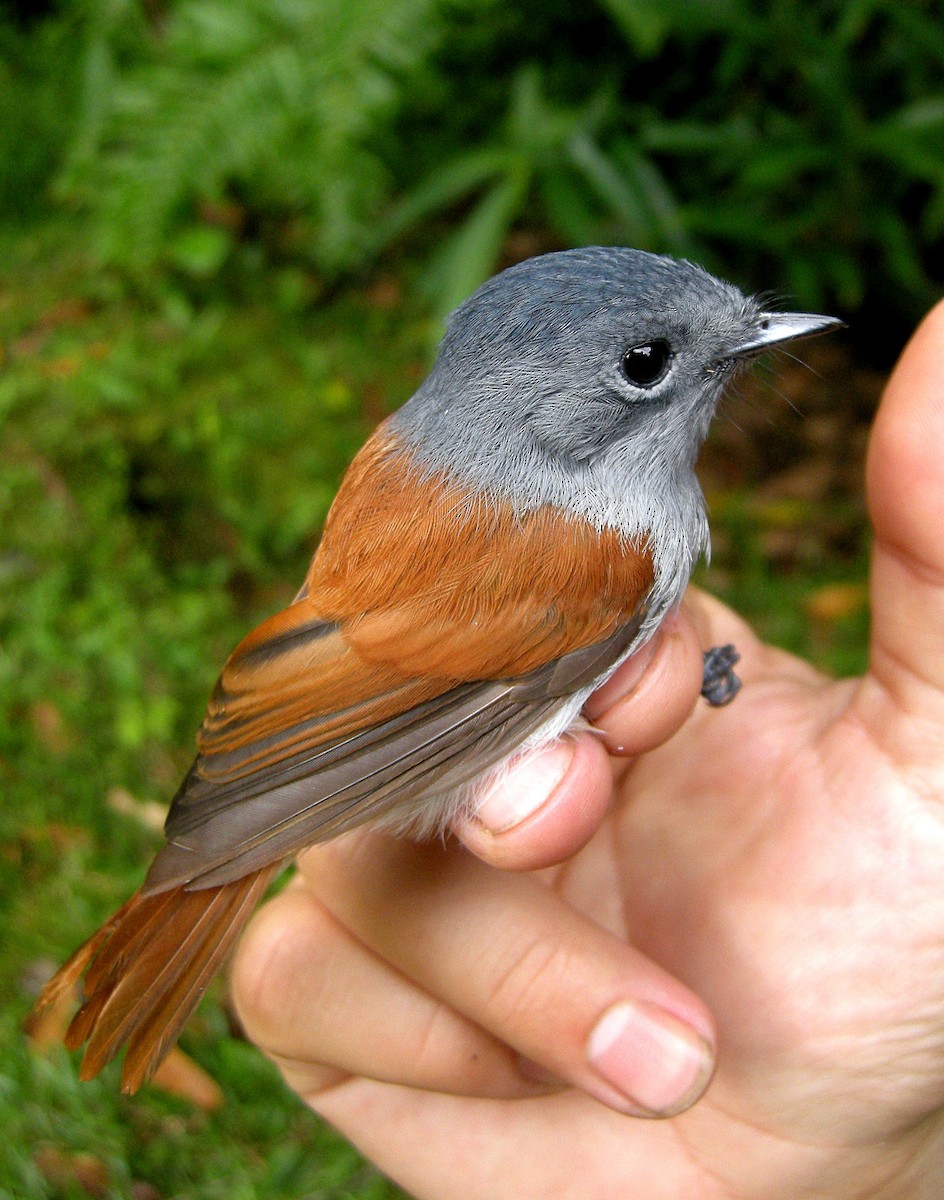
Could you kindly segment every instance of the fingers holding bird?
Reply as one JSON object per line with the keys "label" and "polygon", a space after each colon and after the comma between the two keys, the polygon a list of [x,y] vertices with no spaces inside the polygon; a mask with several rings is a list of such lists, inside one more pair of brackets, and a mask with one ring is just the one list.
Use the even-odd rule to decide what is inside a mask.
{"label": "fingers holding bird", "polygon": [[644,1116],[669,1115],[687,1108],[706,1087],[714,1063],[711,1017],[691,992],[608,930],[573,908],[535,876],[493,871],[457,846],[417,845],[360,832],[301,856],[301,883],[280,897],[256,919],[236,958],[233,980],[237,1006],[248,1031],[279,1060],[290,1082],[317,1105],[315,1093],[340,1081],[349,1072],[439,1091],[479,1096],[527,1096],[551,1086],[575,1086],[618,1111]]}
{"label": "fingers holding bird", "polygon": [[231,981],[233,996],[247,1033],[278,1065],[289,1085],[308,1100],[355,1075],[431,1090],[497,1097],[520,1096],[528,1087],[513,1051],[421,988],[365,946],[319,902],[300,875],[256,915],[233,962]]}
{"label": "fingers holding bird", "polygon": [[[621,1111],[649,1114],[677,1111],[695,1099],[711,1075],[711,1020],[693,995],[623,942],[618,914],[579,915],[535,877],[508,877],[489,870],[455,846],[418,846],[373,835],[354,835],[304,854],[296,881],[257,915],[232,968],[234,997],[248,1032],[279,1065],[290,1085],[317,1107],[320,1093],[357,1074],[439,1092],[494,1097],[525,1097],[572,1083]],[[456,831],[469,850],[492,865],[521,870],[552,865],[571,855],[595,834],[611,802],[614,772],[623,766],[605,751],[614,738],[625,755],[642,753],[666,740],[682,724],[698,698],[702,652],[691,617],[679,612],[647,649],[627,662],[593,700],[594,730],[572,735],[539,753],[525,754],[485,796],[478,815]],[[468,991],[469,962],[475,962],[476,988]]]}
{"label": "fingers holding bird", "polygon": [[630,759],[660,745],[680,728],[697,702],[701,683],[702,656],[698,636],[690,616],[684,609],[667,619],[655,637],[621,666],[584,708],[592,727],[572,734],[539,753],[524,753],[491,785],[473,817],[463,820],[454,831],[467,848],[485,861],[507,870],[530,870],[557,864],[572,856],[593,836],[609,807],[614,777],[622,773]]}

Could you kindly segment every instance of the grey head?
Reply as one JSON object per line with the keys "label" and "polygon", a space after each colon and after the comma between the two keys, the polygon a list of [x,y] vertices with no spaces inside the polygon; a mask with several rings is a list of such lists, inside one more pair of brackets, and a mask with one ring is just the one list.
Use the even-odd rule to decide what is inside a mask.
{"label": "grey head", "polygon": [[704,504],[693,468],[725,384],[740,363],[769,346],[842,324],[828,317],[769,313],[759,302],[689,262],[631,249],[593,247],[535,257],[494,276],[452,314],[434,368],[411,400],[394,416],[394,426],[424,471],[445,473],[484,497],[512,504],[519,512],[547,504],[585,518],[595,526],[616,528],[632,541],[647,537],[654,554],[658,589],[669,603],[684,586],[695,559],[709,546]]}

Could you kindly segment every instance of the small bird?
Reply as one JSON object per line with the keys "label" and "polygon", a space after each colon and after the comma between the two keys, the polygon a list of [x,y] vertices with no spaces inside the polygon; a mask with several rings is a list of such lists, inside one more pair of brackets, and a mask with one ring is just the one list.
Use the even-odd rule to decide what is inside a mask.
{"label": "small bird", "polygon": [[[826,316],[774,312],[691,263],[627,248],[587,248],[531,258],[490,279],[453,314],[430,375],[406,404],[382,423],[357,455],[341,484],[306,579],[294,602],[249,633],[225,665],[197,738],[197,757],[171,804],[161,848],[140,888],[59,970],[38,998],[32,1019],[83,979],[85,999],[64,1037],[70,1049],[86,1044],[80,1076],[90,1079],[126,1044],[121,1087],[131,1093],[150,1077],[173,1043],[274,875],[300,850],[368,822],[419,839],[447,830],[511,757],[545,745],[575,725],[585,700],[679,603],[694,564],[709,547],[704,500],[692,468],[725,385],[743,361],[778,343],[826,331],[842,323]],[[737,691],[732,648],[706,654],[704,695],[718,705]]]}

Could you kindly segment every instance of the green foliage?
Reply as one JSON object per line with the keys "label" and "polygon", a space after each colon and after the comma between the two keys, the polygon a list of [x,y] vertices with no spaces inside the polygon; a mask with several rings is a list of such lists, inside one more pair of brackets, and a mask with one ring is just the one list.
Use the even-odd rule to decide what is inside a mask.
{"label": "green foliage", "polygon": [[[179,252],[178,232],[192,238],[198,205],[238,196],[242,206],[270,223],[300,215],[304,219],[281,235],[300,253],[330,272],[359,262],[368,224],[384,191],[386,168],[370,141],[396,105],[396,78],[423,58],[434,34],[435,0],[250,0],[236,5],[220,0],[190,0],[170,7],[159,31],[141,42],[134,63],[125,71],[116,70],[109,47],[132,14],[125,4],[111,21],[95,20],[85,46],[87,90],[75,152],[61,182],[64,193],[85,198],[96,214],[100,248],[105,258],[135,269],[148,266],[170,247]],[[219,263],[226,257],[218,248],[213,257]]]}
{"label": "green foliage", "polygon": [[[682,69],[673,74],[668,88],[636,108],[636,135],[643,152],[671,165],[677,188],[688,192],[682,216],[687,229],[712,258],[750,271],[752,259],[808,303],[837,303],[848,312],[868,298],[913,313],[937,294],[931,264],[944,239],[944,92],[942,85],[944,15],[937,4],[896,5],[866,0],[850,3],[784,3],[761,10],[749,3],[695,5],[673,0],[657,10],[678,43],[672,46],[665,29],[658,60],[664,63],[668,49],[681,52],[685,63],[712,47],[715,61],[708,77]],[[626,8],[631,0],[609,0],[616,11]],[[691,86],[705,88],[700,101]]]}
{"label": "green foliage", "polygon": [[[446,309],[474,273],[479,278],[495,265],[497,248],[521,217],[547,228],[559,242],[617,241],[694,257],[752,286],[785,288],[806,305],[852,311],[867,303],[910,320],[939,293],[944,242],[944,15],[937,4],[840,3],[830,0],[768,6],[745,0],[707,4],[686,0],[600,0],[618,30],[601,15],[579,32],[593,47],[576,55],[568,5],[550,7],[535,62],[516,68],[513,50],[505,69],[510,108],[479,123],[498,132],[483,139],[467,126],[461,152],[427,162],[427,171],[392,214],[391,232],[445,210],[461,222],[445,245],[446,279],[438,283],[441,308]],[[462,103],[474,67],[460,57],[440,102],[445,109]],[[558,96],[579,96],[579,103],[563,109]],[[613,44],[622,34],[621,55],[613,56]]]}
{"label": "green foliage", "polygon": [[[5,1136],[0,1151],[0,1196],[5,1200],[80,1200],[105,1194],[110,1200],[134,1200],[142,1196],[208,1200],[396,1200],[404,1194],[361,1161],[356,1152],[286,1092],[275,1069],[249,1046],[227,1038],[223,1021],[214,1022],[215,1049],[207,1063],[227,1091],[229,1103],[214,1112],[204,1112],[189,1103],[149,1088],[130,1101],[120,1095],[114,1071],[90,1083],[79,1082],[74,1065],[64,1053],[43,1056],[27,1052],[10,1013],[0,1014],[0,1042],[5,1048],[0,1074],[0,1116]],[[82,1171],[94,1181],[82,1187]]]}
{"label": "green foliage", "polygon": [[533,64],[522,68],[510,81],[509,108],[493,140],[468,150],[431,169],[419,185],[402,200],[377,232],[381,244],[463,200],[474,200],[458,228],[444,239],[427,275],[426,286],[441,314],[450,311],[493,271],[509,232],[534,192],[541,202],[543,219],[564,241],[577,244],[599,241],[606,217],[610,217],[610,234],[628,242],[683,253],[688,247],[666,186],[656,170],[638,159],[627,144],[618,145],[610,155],[601,148],[600,128],[613,123],[613,97],[599,90],[586,104],[567,108],[555,106],[543,93],[541,71]]}
{"label": "green foliage", "polygon": [[49,22],[30,39],[20,35],[0,18],[0,219],[24,221],[37,211],[46,216],[44,194],[56,166],[67,151],[71,130],[61,119],[64,107],[72,97],[71,77],[49,69],[51,64],[65,59],[69,32],[64,24]]}
{"label": "green foliage", "polygon": [[329,279],[363,266],[411,229],[428,244],[431,223],[437,233],[426,290],[442,313],[496,267],[509,233],[525,221],[553,244],[617,241],[694,256],[751,286],[787,289],[808,306],[881,306],[910,321],[939,289],[944,227],[944,18],[938,0],[787,0],[771,7],[754,0],[598,0],[596,7],[560,0],[537,6],[505,6],[486,0],[170,0],[160,9],[137,0],[65,0],[59,14],[22,35],[3,29],[10,65],[0,71],[0,99],[18,108],[22,120],[0,124],[0,164],[8,164],[4,209],[25,208],[53,169],[58,197],[89,209],[104,259],[144,278],[155,264],[213,278],[247,240],[277,259],[311,264]]}

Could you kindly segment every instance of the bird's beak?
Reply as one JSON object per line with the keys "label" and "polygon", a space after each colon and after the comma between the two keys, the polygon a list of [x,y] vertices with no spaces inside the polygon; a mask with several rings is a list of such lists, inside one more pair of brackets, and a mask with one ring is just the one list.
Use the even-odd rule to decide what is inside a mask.
{"label": "bird's beak", "polygon": [[844,327],[845,322],[829,316],[800,313],[764,313],[747,336],[730,350],[726,357],[737,358],[754,356],[782,342],[810,337]]}

